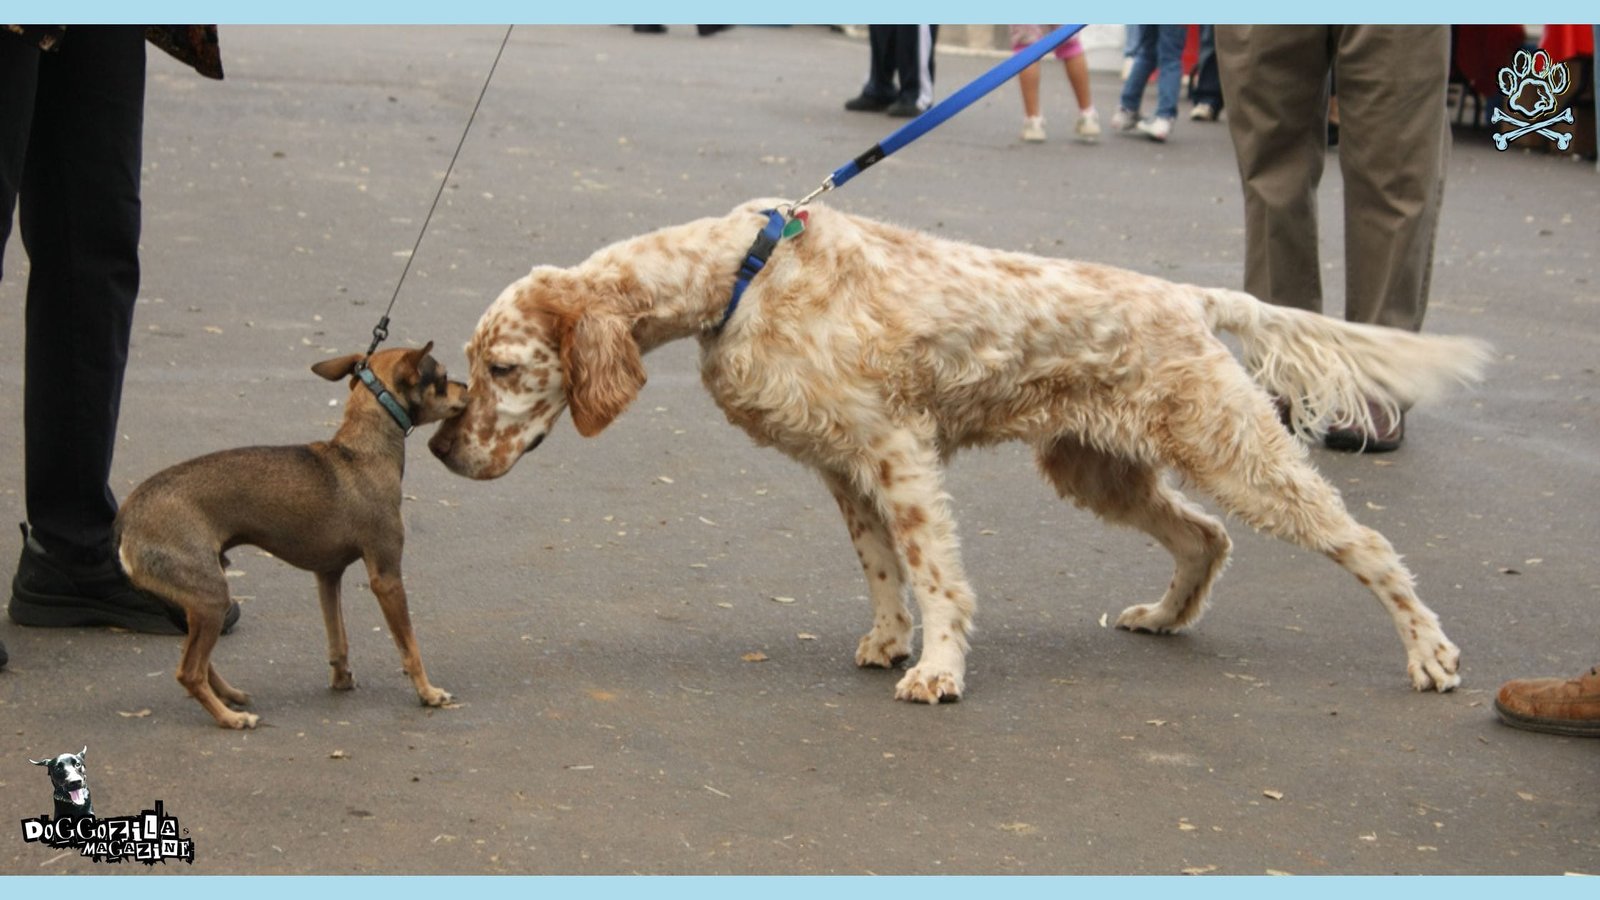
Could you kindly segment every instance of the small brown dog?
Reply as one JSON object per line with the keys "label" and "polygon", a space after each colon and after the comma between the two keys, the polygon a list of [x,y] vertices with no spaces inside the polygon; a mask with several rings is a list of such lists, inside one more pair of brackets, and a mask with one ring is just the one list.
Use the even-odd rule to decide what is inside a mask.
{"label": "small brown dog", "polygon": [[245,705],[249,695],[227,684],[209,660],[230,603],[223,553],[236,545],[252,544],[299,568],[315,573],[328,639],[333,689],[353,688],[339,589],[344,569],[361,559],[409,675],[424,705],[440,706],[452,698],[427,680],[410,620],[400,566],[405,532],[400,514],[406,438],[412,427],[458,415],[466,405],[464,384],[448,381],[445,368],[429,355],[432,342],[419,349],[391,349],[370,356],[363,374],[361,353],[318,362],[311,370],[331,382],[350,376],[352,390],[342,423],[331,441],[284,447],[248,447],[209,454],[171,467],[149,478],[126,499],[117,518],[120,562],[136,587],[162,598],[187,617],[188,629],[177,679],[225,728],[254,728],[260,717],[230,709],[223,701]]}

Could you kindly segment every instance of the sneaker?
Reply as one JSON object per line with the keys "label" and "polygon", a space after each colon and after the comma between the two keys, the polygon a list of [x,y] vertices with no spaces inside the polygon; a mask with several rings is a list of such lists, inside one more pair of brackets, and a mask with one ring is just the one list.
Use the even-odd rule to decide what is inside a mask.
{"label": "sneaker", "polygon": [[913,118],[921,114],[925,110],[913,100],[901,98],[892,103],[885,111],[888,116],[899,118]]}
{"label": "sneaker", "polygon": [[1190,118],[1193,121],[1215,122],[1218,117],[1218,111],[1212,104],[1205,102],[1195,104],[1191,111]]}
{"label": "sneaker", "polygon": [[1078,141],[1085,143],[1093,143],[1097,141],[1102,133],[1101,127],[1097,113],[1091,110],[1080,115],[1075,125],[1075,134]]}
{"label": "sneaker", "polygon": [[[46,627],[107,626],[154,634],[186,634],[187,622],[181,609],[132,586],[114,558],[87,565],[72,565],[49,555],[23,524],[24,544],[14,579],[12,596],[8,610],[12,622],[25,626]],[[231,602],[224,621],[223,633],[230,631],[241,614],[237,602]]]}
{"label": "sneaker", "polygon": [[1136,129],[1138,120],[1137,112],[1125,109],[1119,109],[1110,120],[1110,126],[1113,131],[1120,132],[1128,132]]}
{"label": "sneaker", "polygon": [[1155,117],[1138,123],[1137,129],[1152,140],[1158,142],[1165,142],[1171,134],[1173,119],[1166,117]]}
{"label": "sneaker", "polygon": [[1548,678],[1517,680],[1508,682],[1500,688],[1494,706],[1502,721],[1509,726],[1526,730],[1580,737],[1600,737],[1600,666],[1579,677],[1567,680]]}
{"label": "sneaker", "polygon": [[1025,117],[1025,123],[1021,135],[1021,139],[1026,142],[1043,142],[1047,139],[1044,127],[1044,120],[1042,116]]}
{"label": "sneaker", "polygon": [[863,93],[845,102],[844,109],[851,111],[857,111],[880,112],[886,110],[892,103],[891,99],[886,99],[865,93]]}

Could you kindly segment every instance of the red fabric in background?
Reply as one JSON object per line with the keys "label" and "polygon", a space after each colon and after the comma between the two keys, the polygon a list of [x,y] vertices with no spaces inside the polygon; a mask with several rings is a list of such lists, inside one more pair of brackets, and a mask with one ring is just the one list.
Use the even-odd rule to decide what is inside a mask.
{"label": "red fabric in background", "polygon": [[1548,52],[1553,62],[1558,62],[1578,56],[1593,56],[1595,51],[1593,29],[1591,25],[1545,25],[1540,46]]}

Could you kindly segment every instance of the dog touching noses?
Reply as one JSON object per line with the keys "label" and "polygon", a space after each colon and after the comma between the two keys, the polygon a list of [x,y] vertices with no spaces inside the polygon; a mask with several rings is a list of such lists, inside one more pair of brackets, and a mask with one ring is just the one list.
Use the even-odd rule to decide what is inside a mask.
{"label": "dog touching noses", "polygon": [[452,696],[428,681],[411,624],[401,569],[404,529],[400,515],[406,437],[414,427],[458,416],[466,407],[466,386],[449,380],[444,367],[430,355],[432,342],[419,349],[390,349],[372,355],[352,354],[316,363],[312,372],[330,381],[349,379],[351,390],[341,424],[330,441],[283,447],[250,447],[218,452],[173,466],[149,478],[126,499],[116,521],[119,560],[135,586],[167,601],[189,623],[177,679],[223,728],[254,728],[260,717],[228,707],[249,703],[248,694],[231,686],[209,661],[230,602],[224,552],[241,544],[255,545],[291,565],[315,573],[327,637],[332,688],[343,691],[353,687],[340,594],[343,571],[361,559],[408,674],[423,704],[442,707]]}

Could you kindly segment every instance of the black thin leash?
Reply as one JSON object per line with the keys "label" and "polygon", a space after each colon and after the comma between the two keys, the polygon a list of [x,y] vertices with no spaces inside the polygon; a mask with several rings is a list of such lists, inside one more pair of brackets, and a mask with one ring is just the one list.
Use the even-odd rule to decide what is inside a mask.
{"label": "black thin leash", "polygon": [[379,322],[373,329],[373,338],[366,355],[370,357],[380,343],[387,339],[390,315],[434,213],[438,206],[471,128],[515,25],[508,25],[503,39],[481,89],[443,179],[422,225],[412,251],[408,257],[391,299]]}

